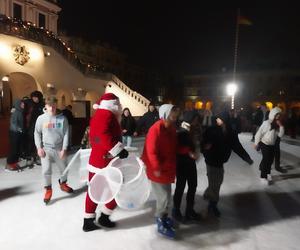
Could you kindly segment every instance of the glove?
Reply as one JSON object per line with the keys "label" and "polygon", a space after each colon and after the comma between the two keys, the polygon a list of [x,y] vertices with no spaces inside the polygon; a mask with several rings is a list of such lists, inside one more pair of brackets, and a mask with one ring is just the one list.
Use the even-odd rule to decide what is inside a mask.
{"label": "glove", "polygon": [[121,159],[127,158],[128,156],[128,151],[125,149],[123,149],[117,156]]}

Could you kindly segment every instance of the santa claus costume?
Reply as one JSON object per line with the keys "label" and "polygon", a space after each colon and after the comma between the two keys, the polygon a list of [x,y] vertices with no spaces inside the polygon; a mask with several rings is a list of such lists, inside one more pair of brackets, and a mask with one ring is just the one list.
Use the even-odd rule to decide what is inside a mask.
{"label": "santa claus costume", "polygon": [[[125,159],[128,155],[128,153],[121,142],[121,130],[118,118],[122,111],[118,97],[111,93],[105,93],[93,107],[96,111],[90,122],[90,141],[92,150],[90,155],[88,168],[89,172],[89,182],[95,173],[99,169],[105,168],[114,157],[118,156]],[[85,232],[91,231],[101,228],[95,224],[96,213],[95,212],[98,204],[94,203],[89,196],[87,191],[85,205],[85,214],[83,228]],[[110,220],[109,217],[117,205],[114,199],[108,203],[105,204],[101,210],[101,214],[98,220],[99,224],[105,227],[115,227],[115,223]]]}

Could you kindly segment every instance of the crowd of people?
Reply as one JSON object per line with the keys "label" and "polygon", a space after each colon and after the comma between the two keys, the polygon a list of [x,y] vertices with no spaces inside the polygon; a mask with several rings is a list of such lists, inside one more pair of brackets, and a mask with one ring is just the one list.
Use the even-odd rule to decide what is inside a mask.
{"label": "crowd of people", "polygon": [[[148,111],[136,121],[128,108],[121,109],[121,105],[118,97],[111,93],[105,93],[93,107],[96,111],[87,127],[81,144],[82,148],[92,148],[88,166],[89,180],[101,169],[105,168],[114,157],[125,158],[129,157],[127,149],[132,145],[132,136],[145,135],[144,149],[141,158],[146,166],[146,172],[156,199],[155,219],[157,226],[158,233],[171,238],[175,237],[174,219],[178,222],[189,221],[197,221],[201,220],[201,214],[194,209],[195,197],[197,186],[197,173],[196,162],[201,153],[205,160],[207,173],[208,185],[202,197],[208,202],[207,209],[208,213],[220,218],[221,212],[218,207],[220,192],[224,177],[224,165],[229,159],[232,151],[251,166],[253,161],[240,142],[238,135],[241,131],[241,119],[235,110],[224,110],[214,114],[208,109],[202,115],[194,110],[188,110],[181,112],[179,108],[171,104],[162,104],[158,111],[152,102]],[[52,163],[57,164],[60,174],[58,182],[62,191],[72,194],[73,190],[67,183],[66,156],[69,143],[71,125],[73,120],[70,106],[62,113],[57,108],[57,99],[53,97],[47,97],[44,102],[40,92],[36,91],[31,94],[31,100],[17,100],[12,111],[10,131],[11,151],[7,159],[7,168],[15,169],[22,154],[36,160],[41,159],[43,183],[45,189],[44,202],[48,205],[52,196]],[[265,114],[258,108],[253,115],[253,139],[255,149],[262,151],[262,158],[259,168],[261,172],[260,178],[263,185],[271,183],[271,167],[275,158],[275,169],[281,172],[285,171],[280,166],[280,139],[284,134],[281,108],[275,107]],[[87,191],[85,203],[85,212],[82,230],[86,232],[98,229],[102,226],[112,228],[117,224],[109,219],[117,205],[116,201],[112,200],[101,208],[101,213],[96,224],[96,209],[98,205],[92,200]],[[186,183],[188,187],[184,213],[180,210]],[[27,141],[26,151],[21,149],[22,141],[25,137]],[[172,198],[171,186],[175,182],[175,191]]]}

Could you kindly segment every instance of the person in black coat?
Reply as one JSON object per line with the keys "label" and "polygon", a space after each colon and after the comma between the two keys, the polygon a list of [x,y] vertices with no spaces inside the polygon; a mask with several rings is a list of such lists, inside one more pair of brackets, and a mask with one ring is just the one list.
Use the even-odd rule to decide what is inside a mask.
{"label": "person in black coat", "polygon": [[126,107],[123,111],[121,119],[122,137],[123,144],[127,146],[128,147],[130,147],[132,142],[132,137],[136,128],[136,124],[135,120],[132,116],[130,110],[127,108]]}
{"label": "person in black coat", "polygon": [[197,175],[196,160],[199,156],[196,152],[195,138],[193,138],[193,134],[191,133],[192,127],[197,123],[192,121],[199,118],[195,116],[185,120],[181,123],[181,128],[177,132],[177,143],[176,172],[176,186],[173,199],[174,208],[173,206],[172,216],[178,221],[182,221],[183,217],[180,209],[181,205],[182,198],[186,184],[187,182],[188,188],[186,198],[185,220],[197,220],[201,219],[200,214],[195,212],[194,207],[194,202],[197,185]]}
{"label": "person in black coat", "polygon": [[43,111],[45,104],[44,102],[42,93],[39,91],[34,91],[30,94],[30,98],[23,98],[25,106],[24,111],[24,135],[23,156],[27,159],[32,161],[33,160],[36,164],[40,165],[39,157],[37,156],[36,149],[34,142],[34,134],[35,124],[37,119],[40,115],[44,113]]}
{"label": "person in black coat", "polygon": [[217,206],[219,199],[219,194],[221,186],[223,182],[224,174],[224,163],[227,162],[231,154],[231,150],[233,141],[231,132],[230,127],[226,126],[226,122],[228,121],[229,117],[227,113],[220,113],[213,121],[213,125],[205,130],[202,140],[201,145],[201,149],[205,159],[207,170],[208,186],[204,193],[204,199],[209,201],[208,208],[208,213],[213,213],[216,217],[220,217],[220,212]]}
{"label": "person in black coat", "polygon": [[136,130],[134,134],[136,136],[139,134],[147,134],[147,133],[149,129],[155,122],[159,120],[159,116],[158,112],[153,103],[150,103],[148,108],[148,112],[145,113],[138,121]]}
{"label": "person in black coat", "polygon": [[14,104],[13,109],[12,107],[11,114],[9,132],[10,150],[8,155],[7,160],[6,170],[11,171],[15,171],[20,169],[19,164],[18,166],[19,159],[21,152],[21,148],[23,136],[24,128],[23,114],[24,106],[24,102],[19,99],[17,99]]}

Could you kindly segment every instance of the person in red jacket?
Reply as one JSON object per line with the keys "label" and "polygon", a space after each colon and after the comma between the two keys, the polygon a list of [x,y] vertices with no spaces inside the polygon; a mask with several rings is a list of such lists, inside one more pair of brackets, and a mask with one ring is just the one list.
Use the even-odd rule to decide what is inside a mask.
{"label": "person in red jacket", "polygon": [[179,113],[177,108],[170,104],[165,104],[160,107],[159,113],[160,120],[153,124],[151,128],[150,128],[146,137],[142,158],[146,166],[147,177],[151,180],[153,193],[156,197],[156,211],[155,215],[159,233],[172,238],[176,235],[170,218],[168,218],[168,211],[171,206],[171,183],[175,182],[176,170],[176,154],[177,140],[175,124]]}
{"label": "person in red jacket", "polygon": [[[92,150],[90,155],[88,168],[89,172],[89,182],[94,175],[98,168],[105,168],[109,163],[113,157],[119,156],[121,158],[125,158],[128,156],[128,152],[124,148],[123,144],[121,142],[121,128],[118,119],[122,111],[118,97],[111,93],[105,93],[100,99],[97,104],[93,104],[93,108],[97,110],[92,118],[90,122],[90,142]],[[85,232],[91,231],[101,228],[94,223],[96,216],[96,212],[97,204],[92,201],[87,191],[85,205],[85,214],[83,228]],[[112,214],[113,210],[117,205],[114,199],[101,208],[101,215],[98,220],[99,224],[105,227],[115,227],[115,223],[108,218]]]}

